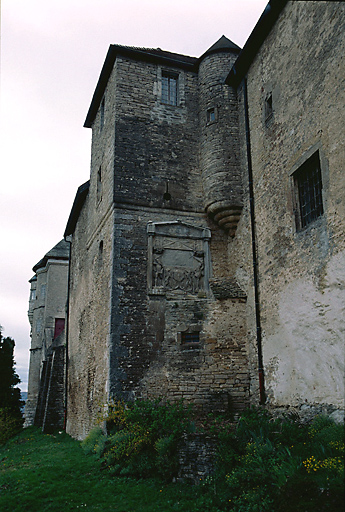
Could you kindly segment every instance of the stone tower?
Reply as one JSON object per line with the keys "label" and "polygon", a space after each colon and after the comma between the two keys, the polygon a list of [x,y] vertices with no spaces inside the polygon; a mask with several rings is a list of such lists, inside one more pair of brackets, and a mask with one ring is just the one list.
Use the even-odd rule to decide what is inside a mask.
{"label": "stone tower", "polygon": [[239,130],[237,108],[236,92],[225,84],[225,80],[241,49],[223,35],[200,59],[199,72],[199,110],[200,132],[200,149],[204,196],[204,203],[207,214],[223,229],[234,236],[243,204],[242,181],[241,171],[239,165]]}

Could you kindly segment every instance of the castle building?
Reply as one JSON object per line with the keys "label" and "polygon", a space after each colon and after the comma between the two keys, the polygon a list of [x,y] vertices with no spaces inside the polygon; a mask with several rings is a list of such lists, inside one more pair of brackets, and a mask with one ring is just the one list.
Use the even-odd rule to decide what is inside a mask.
{"label": "castle building", "polygon": [[69,257],[69,243],[62,239],[33,267],[34,275],[30,280],[31,285],[28,315],[31,328],[31,341],[28,392],[28,396],[25,407],[25,427],[33,425],[42,426],[45,431],[63,427],[64,423],[65,389],[65,331],[67,296]]}
{"label": "castle building", "polygon": [[128,399],[162,396],[170,400],[184,399],[206,410],[231,410],[235,415],[251,404],[265,403],[268,407],[325,408],[329,411],[344,408],[345,211],[344,200],[344,87],[345,7],[342,2],[284,1],[271,0],[242,50],[224,36],[198,59],[161,50],[110,45],[84,125],[92,129],[91,178],[78,189],[64,235],[71,238],[67,348],[67,431],[76,438],[84,438],[96,421],[100,406],[112,397]]}

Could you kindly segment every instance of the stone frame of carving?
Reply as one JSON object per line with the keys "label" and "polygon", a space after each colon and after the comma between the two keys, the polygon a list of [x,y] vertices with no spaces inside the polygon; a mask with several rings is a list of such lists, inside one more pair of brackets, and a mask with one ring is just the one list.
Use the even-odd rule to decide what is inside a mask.
{"label": "stone frame of carving", "polygon": [[[164,295],[174,293],[184,293],[197,296],[201,294],[209,295],[210,291],[209,282],[211,272],[209,243],[211,236],[211,231],[207,228],[192,225],[179,220],[174,221],[160,222],[149,222],[147,226],[148,242],[148,260],[147,273],[148,293],[154,295]],[[194,277],[194,284],[191,284],[192,289],[183,289],[178,287],[171,289],[165,287],[163,282],[160,287],[154,277],[154,265],[158,262],[162,267],[163,272],[162,260],[164,253],[172,252],[175,250],[180,253],[184,251],[189,252],[188,256],[190,261],[194,266],[194,273],[199,269],[199,276]],[[183,272],[183,267],[177,267],[176,272]],[[195,289],[195,279],[198,279],[198,290]],[[193,276],[189,276],[190,283]],[[192,274],[192,269],[188,274]]]}

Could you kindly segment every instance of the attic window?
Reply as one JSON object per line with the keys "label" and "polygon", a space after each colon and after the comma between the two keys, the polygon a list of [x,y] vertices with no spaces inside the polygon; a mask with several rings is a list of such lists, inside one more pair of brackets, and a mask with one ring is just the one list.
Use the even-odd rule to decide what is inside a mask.
{"label": "attic window", "polygon": [[164,71],[162,71],[162,103],[169,104],[167,105],[177,106],[178,102],[178,74]]}

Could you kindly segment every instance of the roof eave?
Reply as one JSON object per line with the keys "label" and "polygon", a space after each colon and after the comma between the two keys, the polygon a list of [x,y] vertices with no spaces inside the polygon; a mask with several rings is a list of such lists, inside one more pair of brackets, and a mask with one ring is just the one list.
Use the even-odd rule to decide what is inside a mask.
{"label": "roof eave", "polygon": [[101,72],[91,103],[84,125],[84,127],[91,128],[101,102],[117,56],[122,56],[132,58],[143,61],[163,64],[193,71],[198,63],[198,59],[196,57],[194,62],[188,62],[162,55],[157,55],[145,49],[141,50],[140,49],[123,47],[116,45],[110,45]]}
{"label": "roof eave", "polygon": [[284,8],[288,0],[270,0],[254,28],[233,66],[225,82],[236,89],[247,73],[255,57],[277,20],[281,12]]}
{"label": "roof eave", "polygon": [[64,234],[64,238],[74,233],[75,227],[89,190],[90,180],[79,187],[76,194],[69,217]]}

